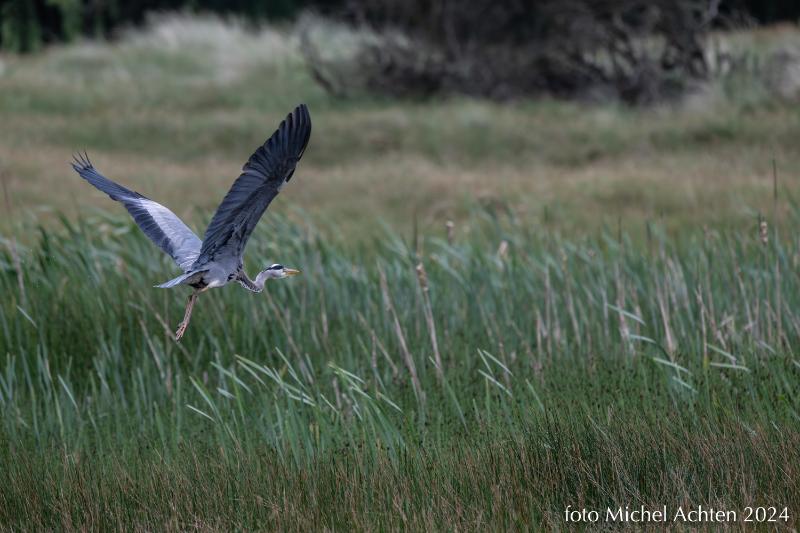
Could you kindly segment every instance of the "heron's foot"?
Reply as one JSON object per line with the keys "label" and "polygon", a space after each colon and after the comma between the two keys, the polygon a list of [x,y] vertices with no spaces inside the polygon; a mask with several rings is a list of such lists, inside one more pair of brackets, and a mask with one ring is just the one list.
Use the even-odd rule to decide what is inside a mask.
{"label": "heron's foot", "polygon": [[176,340],[180,340],[188,327],[189,322],[187,321],[183,321],[179,324],[178,328],[175,333],[175,338]]}
{"label": "heron's foot", "polygon": [[192,313],[193,307],[198,297],[198,293],[194,292],[190,296],[188,300],[184,318],[175,333],[176,341],[180,340],[188,327]]}

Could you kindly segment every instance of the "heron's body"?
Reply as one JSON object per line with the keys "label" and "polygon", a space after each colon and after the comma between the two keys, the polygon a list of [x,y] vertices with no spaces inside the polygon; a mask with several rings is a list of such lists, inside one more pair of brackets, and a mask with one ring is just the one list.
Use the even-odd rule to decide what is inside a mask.
{"label": "heron's body", "polygon": [[188,269],[184,274],[157,286],[160,288],[170,288],[179,284],[188,285],[199,290],[203,290],[221,287],[232,281],[236,280],[238,276],[245,275],[243,271],[242,263],[227,259],[220,261],[216,261],[203,266],[202,269]]}
{"label": "heron's body", "polygon": [[157,286],[164,289],[186,284],[195,289],[190,297],[184,319],[175,336],[180,339],[188,324],[192,308],[200,292],[236,281],[250,291],[261,292],[267,279],[280,279],[300,272],[276,264],[259,272],[255,280],[251,280],[243,270],[243,253],[248,239],[259,219],[283,186],[290,180],[310,138],[311,120],[305,105],[299,105],[281,124],[276,132],[254,152],[218,208],[208,227],[202,240],[169,209],[110,180],[96,171],[87,156],[77,156],[73,168],[90,183],[124,205],[140,228],[153,242],[174,259],[175,263],[183,270],[183,274]]}

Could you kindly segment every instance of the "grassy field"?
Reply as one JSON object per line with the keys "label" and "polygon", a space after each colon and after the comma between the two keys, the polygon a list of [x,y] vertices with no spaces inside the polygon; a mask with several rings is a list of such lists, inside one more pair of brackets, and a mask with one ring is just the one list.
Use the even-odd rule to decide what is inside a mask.
{"label": "grassy field", "polygon": [[[566,509],[647,508],[736,510],[732,529],[796,528],[800,503],[800,281],[796,177],[800,168],[800,115],[796,106],[767,98],[759,86],[722,82],[676,107],[643,111],[550,102],[498,104],[460,100],[404,104],[368,98],[331,101],[307,78],[288,29],[251,33],[211,20],[169,19],[111,45],[81,44],[27,58],[3,57],[0,79],[0,167],[8,194],[0,256],[0,529],[280,530],[475,530],[599,528],[567,521]],[[116,206],[73,175],[65,163],[75,148],[86,148],[101,171],[172,207],[200,228],[251,151],[299,99],[309,103],[316,128],[300,169],[261,223],[247,250],[249,272],[276,260],[303,269],[303,276],[272,283],[258,296],[232,286],[202,296],[186,337],[178,344],[172,336],[187,293],[150,288],[176,272]],[[760,50],[799,37],[785,28],[777,34],[738,36]],[[776,507],[776,523],[744,522],[747,506]],[[677,522],[676,526],[713,528],[714,524]],[[445,221],[456,222],[452,238],[445,237]],[[773,192],[773,160],[778,170],[777,197]]]}
{"label": "grassy field", "polygon": [[[75,150],[87,150],[100,170],[160,200],[202,227],[248,156],[300,100],[309,104],[314,122],[313,141],[304,159],[302,179],[285,192],[274,212],[300,222],[310,216],[322,229],[331,221],[355,237],[368,232],[378,218],[407,233],[416,219],[419,226],[441,231],[446,219],[464,220],[474,208],[489,207],[512,210],[521,221],[579,235],[605,224],[616,228],[619,218],[631,233],[641,234],[646,220],[656,221],[670,230],[686,226],[733,224],[740,228],[752,224],[757,211],[771,207],[773,159],[785,190],[795,192],[800,163],[800,112],[796,104],[768,98],[759,80],[736,75],[692,96],[683,104],[648,110],[539,101],[498,104],[465,100],[396,103],[373,98],[331,101],[305,71],[290,30],[267,30],[254,34],[215,21],[177,18],[164,20],[149,31],[129,35],[113,45],[87,44],[51,49],[35,57],[0,59],[0,165],[19,217],[51,218],[54,211],[75,215],[90,206],[109,207],[106,198],[75,178],[67,164]],[[778,47],[800,46],[800,30],[788,28],[732,38],[733,44],[759,59]],[[0,227],[9,229],[7,216]]]}

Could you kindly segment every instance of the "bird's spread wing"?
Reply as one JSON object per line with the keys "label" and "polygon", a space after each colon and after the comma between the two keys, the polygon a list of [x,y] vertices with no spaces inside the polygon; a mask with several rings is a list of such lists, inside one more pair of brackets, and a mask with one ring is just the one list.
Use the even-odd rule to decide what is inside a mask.
{"label": "bird's spread wing", "polygon": [[196,261],[202,244],[199,238],[182,222],[180,218],[167,208],[110,180],[99,173],[85,155],[77,155],[72,165],[78,174],[98,189],[124,205],[142,231],[158,246],[173,258],[178,265],[185,271]]}
{"label": "bird's spread wing", "polygon": [[217,210],[206,231],[197,265],[201,265],[224,256],[240,257],[250,235],[269,204],[279,192],[282,186],[291,179],[297,163],[301,157],[309,141],[311,130],[311,120],[307,107],[301,104],[282,122],[276,132],[267,140],[263,146],[259,147],[244,166],[241,174],[234,183]]}

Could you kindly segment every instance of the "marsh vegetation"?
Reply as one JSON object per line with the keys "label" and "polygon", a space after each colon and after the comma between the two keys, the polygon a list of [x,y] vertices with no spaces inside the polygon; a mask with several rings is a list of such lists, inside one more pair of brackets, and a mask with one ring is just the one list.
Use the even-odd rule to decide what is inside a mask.
{"label": "marsh vegetation", "polygon": [[[0,526],[24,529],[435,529],[562,528],[567,505],[600,508],[630,505],[789,506],[792,524],[799,510],[800,292],[796,178],[800,166],[798,106],[767,96],[763,86],[728,79],[669,109],[637,110],[546,101],[500,104],[462,99],[401,103],[373,98],[334,101],[311,82],[289,30],[249,31],[211,19],[172,18],[111,45],[83,42],[25,58],[4,56],[0,85],[0,166],[6,190],[0,264]],[[232,286],[201,297],[191,329],[179,344],[171,337],[186,294],[150,288],[175,272],[118,207],[83,183],[67,166],[72,150],[87,148],[101,172],[170,206],[200,230],[245,159],[284,113],[302,99],[315,117],[313,138],[296,176],[264,217],[248,247],[248,267],[279,261],[302,267],[303,275],[254,295]],[[773,33],[738,35],[732,45],[763,50],[800,39],[786,27]]]}

